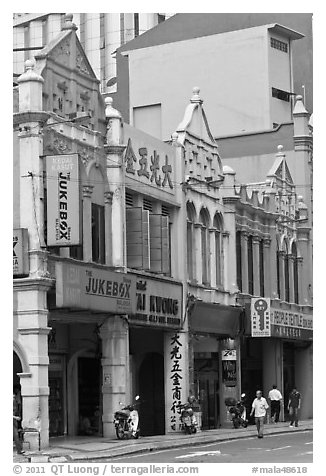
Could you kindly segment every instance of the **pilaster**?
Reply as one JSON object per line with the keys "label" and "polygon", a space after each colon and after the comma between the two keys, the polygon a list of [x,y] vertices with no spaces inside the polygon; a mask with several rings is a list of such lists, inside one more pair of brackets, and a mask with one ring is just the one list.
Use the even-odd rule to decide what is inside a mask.
{"label": "pilaster", "polygon": [[198,283],[202,283],[202,250],[201,235],[202,225],[199,223],[194,223],[195,246],[195,277]]}
{"label": "pilaster", "polygon": [[103,414],[102,418],[103,424],[103,437],[110,437],[115,436],[115,430],[113,422],[113,415],[116,410],[120,408],[119,402],[128,403],[130,396],[130,390],[128,387],[129,365],[129,345],[128,324],[124,316],[113,316],[107,318],[100,330],[100,336],[102,340],[102,360],[103,384],[102,388],[103,402]]}

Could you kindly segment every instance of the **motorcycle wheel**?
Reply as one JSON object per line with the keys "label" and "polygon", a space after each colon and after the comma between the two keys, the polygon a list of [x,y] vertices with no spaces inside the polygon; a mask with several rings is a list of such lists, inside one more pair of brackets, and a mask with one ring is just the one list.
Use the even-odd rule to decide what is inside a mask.
{"label": "motorcycle wheel", "polygon": [[192,432],[194,435],[197,431],[196,427],[193,427]]}
{"label": "motorcycle wheel", "polygon": [[245,420],[242,425],[244,427],[242,428],[247,428],[247,423]]}
{"label": "motorcycle wheel", "polygon": [[192,433],[191,428],[192,427],[186,426],[185,427],[185,433],[187,434],[191,434]]}
{"label": "motorcycle wheel", "polygon": [[123,428],[119,425],[116,428],[116,435],[119,440],[121,440],[125,438],[125,433]]}
{"label": "motorcycle wheel", "polygon": [[238,421],[239,420],[234,420],[233,423],[234,428],[237,429],[241,426],[240,425]]}

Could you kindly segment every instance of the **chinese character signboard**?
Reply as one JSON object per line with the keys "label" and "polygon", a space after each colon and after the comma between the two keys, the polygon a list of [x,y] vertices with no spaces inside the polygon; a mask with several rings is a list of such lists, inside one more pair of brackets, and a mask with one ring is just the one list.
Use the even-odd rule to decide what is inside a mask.
{"label": "chinese character signboard", "polygon": [[187,349],[186,334],[182,332],[175,331],[175,332],[165,334],[165,368],[166,376],[165,380],[166,384],[166,433],[174,433],[182,431],[181,414],[181,404],[186,402],[187,396],[187,377],[186,372],[187,360],[186,351]]}
{"label": "chinese character signboard", "polygon": [[134,277],[123,273],[118,273],[96,268],[97,267],[86,266],[64,262],[56,262],[56,307],[83,309],[95,311],[103,311],[108,313],[123,314],[135,312],[135,291],[136,283]]}
{"label": "chinese character signboard", "polygon": [[19,228],[13,230],[13,276],[25,276],[29,274],[29,268],[28,245],[28,230],[26,229]]}
{"label": "chinese character signboard", "polygon": [[137,187],[137,182],[139,192],[139,182],[147,185],[157,192],[171,195],[175,195],[175,172],[174,168],[175,162],[175,153],[173,147],[141,131],[135,129],[127,124],[124,124],[124,141],[127,145],[124,156],[126,176],[126,183],[127,187]]}
{"label": "chinese character signboard", "polygon": [[46,168],[47,174],[47,245],[64,247],[77,245],[81,244],[80,221],[80,196],[78,154],[72,154],[70,155],[65,155],[47,156]]}
{"label": "chinese character signboard", "polygon": [[271,337],[270,307],[270,298],[251,298],[251,337]]}
{"label": "chinese character signboard", "polygon": [[182,310],[182,285],[178,283],[174,283],[142,277],[137,277],[136,292],[136,313],[129,316],[129,321],[144,325],[153,327],[172,328],[180,328],[181,324]]}

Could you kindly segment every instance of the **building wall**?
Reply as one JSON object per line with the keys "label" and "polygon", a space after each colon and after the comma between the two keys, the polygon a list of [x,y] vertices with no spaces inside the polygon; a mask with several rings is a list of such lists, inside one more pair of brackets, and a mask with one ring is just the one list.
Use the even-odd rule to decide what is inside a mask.
{"label": "building wall", "polygon": [[[131,49],[145,48],[166,43],[171,43],[233,31],[274,23],[286,26],[305,35],[303,39],[294,42],[292,50],[293,56],[293,87],[295,94],[303,93],[302,85],[305,85],[305,104],[309,111],[313,111],[313,81],[311,72],[313,68],[312,41],[312,13],[268,13],[178,13],[154,30],[148,32],[134,40],[130,45],[120,48],[121,52]],[[125,79],[128,75],[128,58],[124,57],[118,52],[118,81],[117,106],[128,122],[129,101],[128,90]]]}
{"label": "building wall", "polygon": [[162,111],[162,140],[169,139],[171,132],[171,122],[176,124],[183,111],[183,105],[187,99],[186,93],[195,85],[201,87],[202,94],[209,99],[206,109],[213,135],[231,134],[272,128],[273,122],[285,122],[291,118],[290,104],[278,106],[271,100],[271,83],[284,84],[289,88],[289,75],[290,65],[288,61],[284,70],[284,57],[277,55],[268,56],[269,39],[266,27],[258,27],[198,38],[129,51],[130,105],[130,120],[134,121],[134,108],[147,107],[150,115],[150,105],[161,104]]}

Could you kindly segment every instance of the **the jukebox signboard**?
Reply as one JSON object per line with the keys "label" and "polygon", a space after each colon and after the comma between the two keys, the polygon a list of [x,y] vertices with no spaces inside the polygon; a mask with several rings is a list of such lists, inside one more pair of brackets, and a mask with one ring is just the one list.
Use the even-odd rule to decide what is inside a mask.
{"label": "the jukebox signboard", "polygon": [[81,244],[80,215],[80,197],[79,174],[79,167],[78,154],[71,154],[67,155],[63,155],[47,156],[46,160],[47,184],[47,245],[64,247],[77,245]]}

